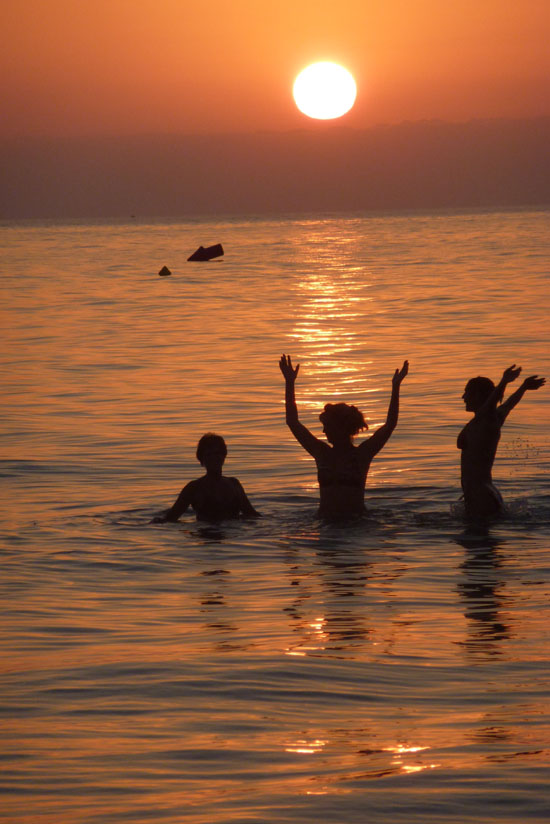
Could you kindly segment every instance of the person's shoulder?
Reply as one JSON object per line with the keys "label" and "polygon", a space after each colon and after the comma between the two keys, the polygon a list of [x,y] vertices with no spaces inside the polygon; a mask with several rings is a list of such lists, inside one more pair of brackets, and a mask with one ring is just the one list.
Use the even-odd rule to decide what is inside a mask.
{"label": "person's shoulder", "polygon": [[189,495],[191,495],[200,488],[203,484],[205,476],[189,481],[185,486],[182,491],[183,492]]}
{"label": "person's shoulder", "polygon": [[241,488],[242,484],[241,483],[237,477],[226,476],[226,480],[232,485]]}
{"label": "person's shoulder", "polygon": [[333,454],[333,447],[327,442],[318,438],[315,438],[315,448],[319,454]]}
{"label": "person's shoulder", "polygon": [[501,422],[501,416],[499,413],[499,407],[493,407],[476,414],[469,423],[472,424],[472,428],[476,426],[476,425],[485,427],[498,426]]}
{"label": "person's shoulder", "polygon": [[195,487],[200,484],[205,480],[206,476],[202,476],[198,478],[190,480],[186,485],[184,488],[191,488]]}
{"label": "person's shoulder", "polygon": [[360,456],[370,452],[369,451],[375,446],[376,438],[373,442],[374,435],[380,430],[378,429],[368,437],[357,444],[354,444],[354,448],[356,449],[356,454]]}

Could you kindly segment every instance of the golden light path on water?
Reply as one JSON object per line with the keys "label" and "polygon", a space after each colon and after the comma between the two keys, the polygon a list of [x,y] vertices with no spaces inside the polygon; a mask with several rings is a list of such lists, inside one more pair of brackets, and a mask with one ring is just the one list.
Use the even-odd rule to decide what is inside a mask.
{"label": "golden light path on water", "polygon": [[[314,415],[314,429],[320,434],[318,416],[325,403],[344,401],[358,406],[364,414],[371,434],[385,419],[379,415],[385,401],[377,402],[381,394],[387,393],[389,403],[390,380],[394,369],[401,366],[402,361],[388,365],[388,379],[384,386],[375,377],[372,358],[365,357],[369,332],[369,316],[376,308],[370,289],[372,277],[367,267],[354,262],[350,247],[340,238],[323,238],[322,246],[316,231],[309,236],[306,231],[304,239],[304,248],[311,251],[304,254],[303,266],[311,265],[311,269],[298,276],[297,287],[301,310],[289,335],[291,346],[303,354],[296,390],[300,406]],[[304,490],[313,491],[316,486],[315,478],[304,484]],[[376,461],[371,470],[371,478],[377,477]],[[310,462],[309,456],[301,456],[302,461]],[[372,417],[373,407],[378,417]],[[358,440],[368,434],[360,433]],[[397,473],[407,471],[402,467]]]}

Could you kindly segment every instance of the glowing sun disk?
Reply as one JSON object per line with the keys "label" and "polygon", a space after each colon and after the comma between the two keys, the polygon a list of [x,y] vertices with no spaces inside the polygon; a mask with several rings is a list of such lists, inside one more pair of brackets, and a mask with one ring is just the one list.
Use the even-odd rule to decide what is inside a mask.
{"label": "glowing sun disk", "polygon": [[293,88],[293,96],[299,110],[311,118],[326,120],[340,117],[349,111],[354,104],[356,98],[357,90],[354,78],[347,69],[335,63],[324,61],[308,65],[296,78]]}

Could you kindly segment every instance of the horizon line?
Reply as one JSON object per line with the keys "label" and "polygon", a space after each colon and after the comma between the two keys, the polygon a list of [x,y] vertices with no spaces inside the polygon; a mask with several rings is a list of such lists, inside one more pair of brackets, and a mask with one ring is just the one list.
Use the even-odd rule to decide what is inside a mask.
{"label": "horizon line", "polygon": [[550,120],[550,113],[525,116],[503,116],[473,117],[466,120],[443,119],[438,117],[413,120],[409,119],[393,122],[383,121],[362,127],[339,122],[340,118],[335,118],[337,122],[327,121],[284,129],[260,129],[248,131],[192,131],[188,132],[176,131],[158,131],[154,132],[142,131],[105,133],[107,132],[71,134],[34,134],[28,133],[0,135],[0,142],[29,141],[105,140],[167,138],[247,137],[258,136],[301,134],[322,134],[333,131],[343,131],[361,133],[384,129],[400,128],[408,126],[465,126],[477,124],[522,123]]}

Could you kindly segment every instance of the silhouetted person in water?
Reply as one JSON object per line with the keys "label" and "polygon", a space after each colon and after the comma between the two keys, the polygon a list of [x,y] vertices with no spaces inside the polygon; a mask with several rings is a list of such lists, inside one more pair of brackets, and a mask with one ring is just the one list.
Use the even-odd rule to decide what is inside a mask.
{"label": "silhouetted person in water", "polygon": [[534,376],[526,378],[518,389],[505,401],[501,403],[505,387],[519,376],[521,368],[513,365],[505,370],[497,387],[491,379],[479,376],[468,381],[463,396],[467,411],[474,412],[474,416],[459,434],[456,446],[461,450],[461,483],[464,495],[465,512],[468,517],[477,519],[491,517],[504,511],[502,496],[492,482],[492,469],[500,437],[501,428],[507,416],[522,398],[526,390],[537,390],[545,383],[545,379]]}
{"label": "silhouetted person in water", "polygon": [[392,391],[386,421],[370,438],[357,446],[353,445],[353,437],[368,426],[362,413],[354,406],[343,403],[327,404],[319,417],[329,444],[317,438],[299,421],[295,397],[295,382],[300,364],[293,368],[290,356],[282,355],[279,365],[286,382],[286,423],[300,444],[316,460],[320,494],[319,516],[332,520],[358,516],[365,513],[364,490],[368,471],[372,460],[385,444],[394,430],[398,421],[400,384],[408,373],[408,361],[405,361],[401,370],[396,369],[392,379]]}
{"label": "silhouetted person in water", "polygon": [[260,513],[255,510],[247,497],[243,487],[237,478],[223,476],[222,469],[227,453],[227,448],[223,437],[213,433],[207,433],[201,437],[197,446],[196,457],[206,470],[206,475],[190,482],[183,488],[173,506],[161,515],[154,518],[154,522],[177,521],[190,505],[194,510],[198,520],[209,521],[218,521],[237,518],[241,515],[247,517],[260,517]]}

